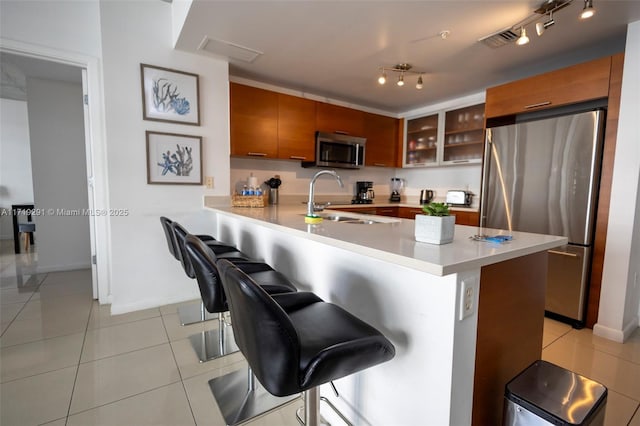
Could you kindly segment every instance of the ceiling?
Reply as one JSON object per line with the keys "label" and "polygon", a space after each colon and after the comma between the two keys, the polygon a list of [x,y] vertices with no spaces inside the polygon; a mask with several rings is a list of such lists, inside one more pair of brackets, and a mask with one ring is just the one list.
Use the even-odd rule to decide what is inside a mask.
{"label": "ceiling", "polygon": [[[597,15],[582,22],[578,16],[584,5],[584,0],[575,0],[554,15],[555,24],[538,38],[533,23],[526,28],[532,42],[522,47],[512,43],[493,49],[476,40],[509,27],[527,18],[545,2],[525,0],[482,1],[478,0],[414,1],[324,1],[227,1],[193,0],[175,48],[204,55],[225,56],[225,52],[215,48],[213,53],[199,49],[205,38],[220,40],[262,52],[253,62],[229,59],[231,75],[388,112],[400,114],[425,105],[482,91],[494,85],[613,53],[623,51],[627,24],[640,19],[640,1],[593,0]],[[396,78],[388,73],[389,81],[382,87],[377,82],[380,67],[390,67],[404,62],[412,64],[415,70],[424,71],[424,89],[415,89],[416,76],[407,76],[405,87],[394,84]],[[450,31],[450,36],[443,40],[438,34],[444,30]],[[548,19],[540,14],[541,22]]]}

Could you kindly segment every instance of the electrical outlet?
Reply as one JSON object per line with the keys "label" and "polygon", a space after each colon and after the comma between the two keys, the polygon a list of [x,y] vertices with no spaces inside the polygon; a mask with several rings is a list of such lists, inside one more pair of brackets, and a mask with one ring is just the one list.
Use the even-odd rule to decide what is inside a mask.
{"label": "electrical outlet", "polygon": [[461,321],[467,317],[472,315],[475,310],[475,300],[476,296],[475,294],[477,286],[477,277],[471,277],[462,280],[460,285],[460,289],[461,293],[460,295],[459,320]]}
{"label": "electrical outlet", "polygon": [[206,188],[211,189],[213,188],[214,182],[213,178],[212,176],[208,176],[205,178],[205,182]]}

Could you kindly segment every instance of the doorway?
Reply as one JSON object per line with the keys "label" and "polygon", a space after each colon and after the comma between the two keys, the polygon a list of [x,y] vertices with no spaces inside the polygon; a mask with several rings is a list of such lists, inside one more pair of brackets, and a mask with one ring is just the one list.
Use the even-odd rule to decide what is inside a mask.
{"label": "doorway", "polygon": [[[93,181],[93,165],[90,138],[88,132],[88,114],[86,98],[86,81],[83,77],[84,70],[80,67],[28,56],[2,52],[0,59],[3,69],[3,107],[24,104],[28,125],[27,134],[29,149],[22,151],[28,153],[30,158],[15,159],[19,172],[7,179],[3,199],[15,198],[35,204],[36,245],[39,273],[92,267],[93,299],[99,296],[95,258],[94,188],[87,183]],[[15,182],[32,180],[32,190],[21,193]],[[13,97],[13,102],[5,101],[6,92]]]}

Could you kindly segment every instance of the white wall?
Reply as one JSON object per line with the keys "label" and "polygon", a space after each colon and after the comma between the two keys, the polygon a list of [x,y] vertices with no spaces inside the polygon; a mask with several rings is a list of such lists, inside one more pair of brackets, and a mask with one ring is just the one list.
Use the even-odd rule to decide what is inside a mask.
{"label": "white wall", "polygon": [[38,256],[38,270],[42,272],[89,267],[91,255],[90,246],[89,218],[86,214],[68,215],[60,210],[87,210],[88,204],[82,95],[82,85],[55,81],[27,78],[27,100],[29,108],[29,128],[31,144],[31,159],[33,174],[34,198],[35,205],[46,212],[33,218],[36,224],[36,240]]}
{"label": "white wall", "polygon": [[620,342],[630,335],[639,325],[640,281],[640,190],[640,130],[637,122],[640,115],[640,82],[637,77],[640,73],[640,20],[628,26],[624,65],[620,111],[611,194],[611,202],[604,264],[602,290],[599,311],[598,321],[594,328],[594,333]]}
{"label": "white wall", "polygon": [[[7,99],[0,99],[0,208],[10,209],[12,204],[24,204],[33,202],[33,186],[31,168],[31,154],[29,136],[27,102]],[[0,239],[13,239],[12,219],[10,215],[0,215]]]}
{"label": "white wall", "polygon": [[99,30],[100,24],[98,0],[68,1],[30,0],[1,0],[0,5],[0,33],[3,38],[44,46],[59,48],[71,52],[78,52],[96,57],[101,57],[100,34]]}
{"label": "white wall", "polygon": [[[203,195],[229,195],[228,63],[219,60],[174,50],[172,46],[171,4],[159,1],[131,2],[103,1],[100,6],[103,48],[105,107],[108,148],[110,206],[115,209],[129,209],[128,217],[111,217],[112,313],[121,313],[200,297],[196,283],[186,277],[178,264],[169,254],[158,217],[165,215],[184,224],[190,230],[198,233],[215,232],[211,224],[204,221]],[[142,120],[140,62],[198,74],[200,78],[200,102],[201,126],[193,126]],[[168,185],[147,185],[145,135],[146,130],[203,136],[204,175],[214,177],[214,189],[208,191],[204,186]]]}

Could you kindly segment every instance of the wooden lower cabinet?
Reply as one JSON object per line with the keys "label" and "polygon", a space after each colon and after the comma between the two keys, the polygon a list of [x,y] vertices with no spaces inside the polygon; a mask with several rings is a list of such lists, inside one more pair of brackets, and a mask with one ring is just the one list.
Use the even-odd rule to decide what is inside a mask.
{"label": "wooden lower cabinet", "polygon": [[[382,216],[387,216],[415,220],[415,216],[418,214],[423,214],[423,210],[420,208],[406,207],[401,206],[379,207],[368,206],[366,207],[347,207],[333,208],[336,210],[365,214],[372,214]],[[456,216],[456,224],[462,225],[475,226],[479,226],[479,212],[450,209],[451,213]]]}

